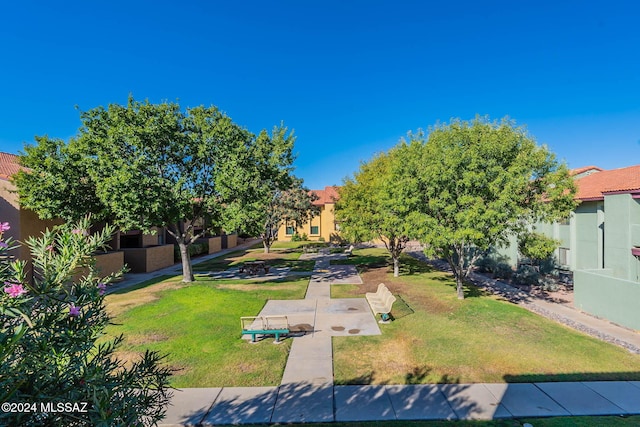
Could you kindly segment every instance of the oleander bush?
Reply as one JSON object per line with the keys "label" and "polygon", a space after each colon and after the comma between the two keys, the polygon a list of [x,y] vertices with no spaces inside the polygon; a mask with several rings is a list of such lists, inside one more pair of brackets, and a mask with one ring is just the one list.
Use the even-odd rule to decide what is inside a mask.
{"label": "oleander bush", "polygon": [[[104,294],[107,286],[116,276],[100,277],[95,267],[94,252],[104,247],[114,229],[108,226],[100,233],[89,235],[89,220],[85,219],[74,225],[66,225],[44,232],[40,238],[29,238],[25,243],[30,249],[32,257],[32,275],[28,275],[27,262],[13,259],[11,251],[17,247],[12,240],[3,236],[10,227],[8,223],[0,223],[0,280],[3,284],[0,293],[0,402],[33,405],[29,411],[0,412],[0,425],[87,426],[105,426],[118,425],[139,426],[154,425],[163,417],[169,397],[169,369],[160,366],[162,356],[149,350],[139,359],[126,366],[112,355],[124,338],[120,336],[108,341],[103,335],[109,320],[104,304]],[[63,405],[64,411],[41,411],[41,405]],[[87,272],[85,276],[77,278],[80,271]]]}

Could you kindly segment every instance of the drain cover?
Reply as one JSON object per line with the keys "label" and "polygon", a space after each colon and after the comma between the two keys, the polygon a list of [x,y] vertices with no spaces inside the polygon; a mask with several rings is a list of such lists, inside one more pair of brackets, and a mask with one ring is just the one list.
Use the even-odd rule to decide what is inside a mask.
{"label": "drain cover", "polygon": [[331,329],[335,331],[344,331],[345,329],[344,327],[340,326],[332,326]]}
{"label": "drain cover", "polygon": [[358,308],[353,307],[349,307],[348,310],[349,311],[358,311]]}
{"label": "drain cover", "polygon": [[350,334],[356,334],[360,332],[360,329],[351,329],[347,332]]}

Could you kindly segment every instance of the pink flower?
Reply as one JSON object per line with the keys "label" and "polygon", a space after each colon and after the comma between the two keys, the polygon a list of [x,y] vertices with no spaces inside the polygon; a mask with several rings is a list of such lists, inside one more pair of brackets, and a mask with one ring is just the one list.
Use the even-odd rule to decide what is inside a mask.
{"label": "pink flower", "polygon": [[18,284],[9,282],[4,282],[4,283],[7,287],[4,288],[4,291],[12,297],[14,298],[19,296],[27,292],[24,288],[22,284]]}
{"label": "pink flower", "polygon": [[71,317],[75,317],[80,315],[80,307],[76,307],[72,302],[69,306],[69,316]]}
{"label": "pink flower", "polygon": [[77,228],[70,231],[74,234],[82,234],[84,233],[82,229],[77,229]]}
{"label": "pink flower", "polygon": [[99,291],[99,295],[104,295],[106,291],[106,284],[104,283],[99,283],[97,286],[97,287]]}
{"label": "pink flower", "polygon": [[47,246],[46,249],[47,251],[52,252],[54,251],[54,247],[53,244],[51,244]]}
{"label": "pink flower", "polygon": [[6,242],[2,241],[0,241],[0,248],[6,248],[4,249],[8,248],[8,244]]}
{"label": "pink flower", "polygon": [[0,233],[1,233],[10,229],[11,228],[8,222],[2,222],[4,223],[0,223]]}

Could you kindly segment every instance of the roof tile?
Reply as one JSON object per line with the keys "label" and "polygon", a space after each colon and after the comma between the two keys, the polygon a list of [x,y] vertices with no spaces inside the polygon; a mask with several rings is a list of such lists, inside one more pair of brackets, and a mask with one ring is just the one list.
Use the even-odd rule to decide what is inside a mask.
{"label": "roof tile", "polygon": [[7,180],[14,174],[23,168],[19,164],[17,155],[1,152],[0,153],[0,179]]}
{"label": "roof tile", "polygon": [[629,192],[640,191],[640,165],[610,170],[604,170],[577,178],[576,183],[578,190],[576,197],[577,200],[600,199],[604,198],[604,193],[615,192]]}

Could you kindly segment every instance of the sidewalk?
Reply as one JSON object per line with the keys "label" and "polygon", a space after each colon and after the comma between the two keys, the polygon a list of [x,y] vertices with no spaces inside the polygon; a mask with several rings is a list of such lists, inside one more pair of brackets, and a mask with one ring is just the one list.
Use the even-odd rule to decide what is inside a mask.
{"label": "sidewalk", "polygon": [[[280,422],[302,422],[294,418],[284,419],[279,413],[284,408],[291,414],[308,412],[314,408],[329,408],[324,422],[344,421],[449,420],[485,420],[505,418],[548,417],[556,416],[603,415],[621,416],[640,414],[640,381],[630,382],[618,381],[614,382],[584,382],[464,384],[399,385],[336,386],[316,385],[302,383],[286,384],[279,387],[231,388],[195,388],[176,391],[166,418],[158,425],[167,427],[193,425],[266,424]],[[310,399],[298,400],[299,396],[308,396]]]}
{"label": "sidewalk", "polygon": [[[161,276],[172,275],[182,275],[182,264],[179,262],[171,266],[155,271],[147,273],[126,273],[123,279],[108,286],[106,294],[109,294],[138,284]],[[228,254],[228,253],[249,248],[257,243],[261,242],[261,239],[250,239],[232,248],[227,248],[215,253],[199,257],[192,259],[192,265],[196,265],[202,262]]]}
{"label": "sidewalk", "polygon": [[[631,330],[585,313],[575,308],[547,301],[543,299],[534,297],[504,282],[476,273],[471,273],[469,278],[471,282],[505,298],[545,317],[602,340],[625,348],[633,353],[640,354],[640,334]],[[420,260],[424,261],[441,270],[450,271],[449,265],[444,261],[427,259],[421,251],[412,251],[407,253]]]}

